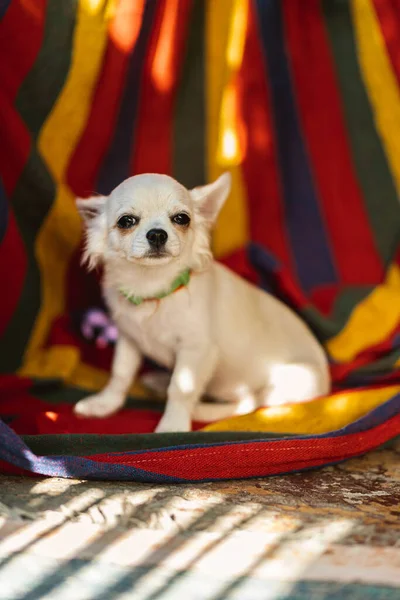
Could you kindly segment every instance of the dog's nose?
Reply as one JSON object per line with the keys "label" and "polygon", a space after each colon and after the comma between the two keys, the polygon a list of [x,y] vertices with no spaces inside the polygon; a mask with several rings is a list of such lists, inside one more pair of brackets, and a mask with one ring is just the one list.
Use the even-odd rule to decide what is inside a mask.
{"label": "dog's nose", "polygon": [[167,232],[161,229],[152,229],[147,232],[146,236],[148,241],[150,245],[151,246],[155,248],[159,248],[165,244],[168,238],[168,236]]}

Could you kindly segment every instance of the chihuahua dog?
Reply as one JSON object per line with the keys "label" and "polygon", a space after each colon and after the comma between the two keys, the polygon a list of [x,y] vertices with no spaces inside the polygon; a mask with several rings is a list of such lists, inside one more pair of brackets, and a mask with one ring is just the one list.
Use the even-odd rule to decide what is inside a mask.
{"label": "chihuahua dog", "polygon": [[[118,411],[124,404],[128,389],[139,370],[144,355],[173,372],[167,381],[163,372],[147,377],[147,384],[156,389],[167,387],[167,404],[156,432],[190,431],[192,419],[210,421],[248,412],[260,407],[311,400],[328,392],[330,388],[329,369],[324,351],[302,320],[280,301],[242,279],[213,259],[210,247],[210,230],[230,191],[231,177],[227,172],[211,184],[188,190],[169,176],[156,174],[137,175],[126,180],[107,197],[99,196],[76,200],[86,227],[86,244],[84,258],[92,268],[99,264],[104,266],[103,293],[119,332],[109,382],[101,392],[77,403],[75,413],[87,417],[104,417]],[[204,395],[216,402],[202,402]]]}

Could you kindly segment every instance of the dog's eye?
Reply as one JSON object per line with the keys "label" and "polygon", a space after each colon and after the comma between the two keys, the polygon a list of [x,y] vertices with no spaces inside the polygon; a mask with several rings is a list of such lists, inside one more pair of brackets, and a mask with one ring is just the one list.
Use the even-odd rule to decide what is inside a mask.
{"label": "dog's eye", "polygon": [[129,229],[133,227],[138,221],[139,220],[131,215],[124,215],[118,219],[117,224],[118,228],[123,229]]}
{"label": "dog's eye", "polygon": [[190,221],[190,217],[185,213],[180,213],[172,217],[172,221],[178,225],[185,226],[189,225]]}

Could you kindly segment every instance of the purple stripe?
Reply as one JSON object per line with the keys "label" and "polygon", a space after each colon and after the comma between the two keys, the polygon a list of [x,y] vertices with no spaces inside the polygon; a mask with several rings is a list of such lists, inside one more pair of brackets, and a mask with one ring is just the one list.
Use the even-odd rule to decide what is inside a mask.
{"label": "purple stripe", "polygon": [[0,0],[0,20],[4,17],[11,3],[11,0]]}
{"label": "purple stripe", "polygon": [[146,53],[150,37],[157,4],[156,0],[147,0],[145,7],[139,36],[131,55],[125,81],[125,87],[113,138],[109,149],[103,160],[96,184],[96,190],[103,194],[108,194],[118,185],[129,176],[131,151],[134,143],[134,130],[139,104],[141,79],[143,68],[145,64]]}
{"label": "purple stripe", "polygon": [[0,459],[10,464],[36,474],[69,478],[76,478],[106,480],[114,480],[135,481],[151,483],[162,483],[183,482],[184,480],[178,478],[145,471],[136,468],[118,464],[103,463],[84,458],[72,456],[37,456],[25,445],[21,438],[17,435],[6,425],[0,420]]}
{"label": "purple stripe", "polygon": [[304,292],[309,293],[317,286],[336,283],[338,279],[337,273],[327,240],[328,240],[321,213],[298,117],[285,46],[283,24],[281,10],[281,3],[276,0],[256,0],[256,5],[259,23],[259,30],[269,78],[279,160],[281,169],[281,177],[284,194],[285,216],[298,277]]}

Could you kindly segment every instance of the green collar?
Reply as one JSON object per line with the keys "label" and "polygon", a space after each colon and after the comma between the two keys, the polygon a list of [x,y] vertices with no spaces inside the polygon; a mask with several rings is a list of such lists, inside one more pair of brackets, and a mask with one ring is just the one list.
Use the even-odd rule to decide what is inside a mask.
{"label": "green collar", "polygon": [[188,285],[190,278],[191,270],[187,269],[178,276],[173,282],[170,287],[168,291],[157,294],[153,296],[147,297],[143,297],[132,294],[123,289],[119,290],[122,295],[130,302],[135,305],[141,305],[144,301],[155,300],[159,300],[171,294],[176,291],[180,288]]}

